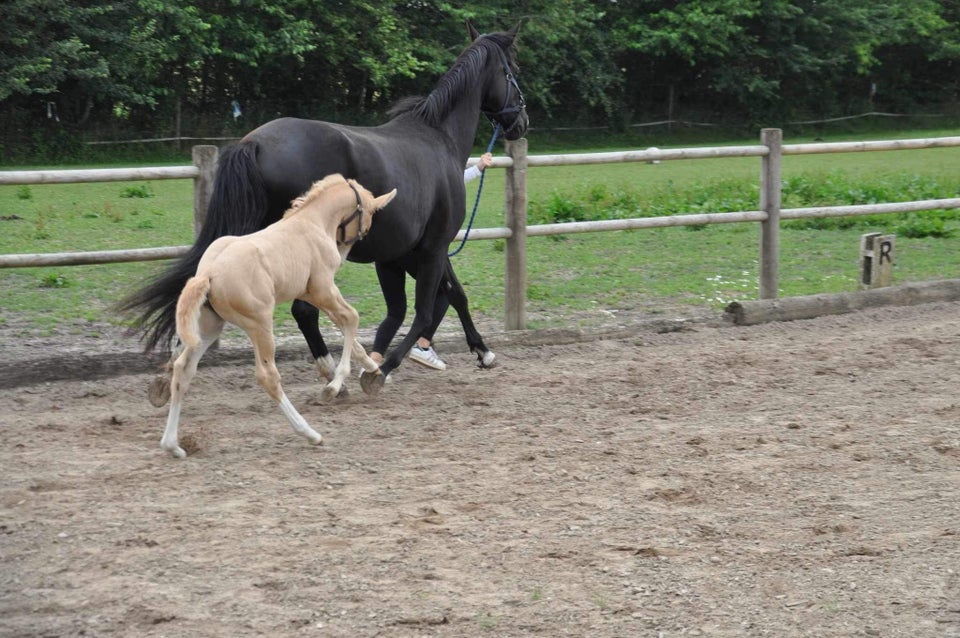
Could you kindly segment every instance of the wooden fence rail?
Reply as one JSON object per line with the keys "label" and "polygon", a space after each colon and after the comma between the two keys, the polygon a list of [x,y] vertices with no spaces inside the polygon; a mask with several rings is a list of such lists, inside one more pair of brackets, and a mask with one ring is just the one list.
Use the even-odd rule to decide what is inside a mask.
{"label": "wooden fence rail", "polygon": [[157,167],[102,169],[40,170],[30,171],[0,171],[0,185],[25,185],[104,182],[171,179],[197,178],[200,170],[195,166],[176,166],[174,167]]}
{"label": "wooden fence rail", "polygon": [[[469,240],[506,239],[505,326],[508,330],[525,328],[526,266],[526,241],[528,237],[660,227],[751,222],[760,222],[760,299],[772,299],[777,297],[779,256],[779,229],[781,220],[820,217],[834,217],[960,208],[960,198],[955,198],[845,206],[781,209],[782,157],[788,155],[884,151],[954,147],[960,146],[960,136],[880,141],[783,145],[781,129],[763,129],[759,145],[671,149],[654,149],[599,153],[551,155],[528,155],[526,139],[506,143],[507,156],[494,158],[493,167],[506,169],[505,227],[472,229]],[[733,157],[759,157],[761,161],[760,198],[758,210],[527,226],[526,171],[534,167],[696,159],[729,158]],[[202,225],[212,188],[218,151],[216,146],[194,146],[192,166],[115,169],[30,171],[0,171],[0,185],[66,183],[168,179],[194,179],[194,223],[196,231]],[[170,259],[182,256],[189,246],[62,253],[0,255],[0,268],[97,264]]]}

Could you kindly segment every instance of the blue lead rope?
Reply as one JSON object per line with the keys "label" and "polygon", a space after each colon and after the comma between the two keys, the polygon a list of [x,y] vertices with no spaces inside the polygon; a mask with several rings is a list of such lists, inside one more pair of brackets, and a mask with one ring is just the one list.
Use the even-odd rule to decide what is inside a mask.
{"label": "blue lead rope", "polygon": [[[475,201],[464,236],[459,245],[453,252],[448,253],[448,258],[457,255],[463,248],[469,236],[475,217],[478,207],[485,177],[485,170],[480,173],[480,180]],[[497,138],[501,130],[501,126],[498,122],[495,126],[493,134],[486,150],[487,153],[491,152]]]}

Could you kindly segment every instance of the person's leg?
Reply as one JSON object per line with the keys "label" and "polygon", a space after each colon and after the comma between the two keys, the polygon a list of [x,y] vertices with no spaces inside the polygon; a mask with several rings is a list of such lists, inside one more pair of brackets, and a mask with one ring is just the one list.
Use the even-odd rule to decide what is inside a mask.
{"label": "person's leg", "polygon": [[448,283],[445,279],[440,285],[435,302],[431,323],[421,335],[408,357],[413,361],[434,369],[442,370],[446,369],[446,364],[440,357],[432,346],[432,342],[436,331],[443,319],[450,304],[446,290]]}

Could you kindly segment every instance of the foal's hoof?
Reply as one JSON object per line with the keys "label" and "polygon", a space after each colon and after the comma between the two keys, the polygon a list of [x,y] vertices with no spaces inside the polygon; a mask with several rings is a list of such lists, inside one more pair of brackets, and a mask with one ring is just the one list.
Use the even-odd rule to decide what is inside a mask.
{"label": "foal's hoof", "polygon": [[183,459],[186,458],[187,454],[184,449],[178,446],[174,446],[170,447],[164,447],[165,450],[172,456],[179,459]]}
{"label": "foal's hoof", "polygon": [[383,386],[385,381],[385,376],[378,371],[373,373],[365,371],[360,375],[360,382],[362,390],[368,395],[375,396],[379,393]]}
{"label": "foal's hoof", "polygon": [[148,399],[152,405],[159,408],[164,406],[169,400],[171,395],[170,386],[170,380],[164,375],[157,375],[151,383],[148,389]]}
{"label": "foal's hoof", "polygon": [[347,397],[348,393],[346,386],[341,386],[338,392],[332,385],[328,384],[323,389],[321,393],[321,401],[328,402],[338,397]]}

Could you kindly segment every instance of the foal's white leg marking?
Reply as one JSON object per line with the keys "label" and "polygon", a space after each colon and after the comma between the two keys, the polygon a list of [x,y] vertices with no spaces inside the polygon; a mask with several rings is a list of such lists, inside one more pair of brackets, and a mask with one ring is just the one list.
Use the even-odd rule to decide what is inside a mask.
{"label": "foal's white leg marking", "polygon": [[331,400],[339,394],[346,378],[349,376],[351,363],[351,354],[352,348],[355,338],[347,338],[344,332],[344,340],[343,349],[340,360],[337,365],[332,379],[324,388],[321,394],[322,399],[325,401]]}
{"label": "foal's white leg marking", "polygon": [[[328,382],[334,380],[336,366],[337,364],[334,358],[329,354],[315,360],[318,372],[318,380],[326,379]],[[324,390],[321,396],[324,401],[328,401],[334,397],[332,396],[345,397],[349,395],[347,387],[341,385],[340,389],[336,395],[330,395],[330,390]]]}
{"label": "foal's white leg marking", "polygon": [[178,426],[181,409],[181,393],[177,393],[171,404],[168,414],[167,422],[161,442],[161,447],[177,458],[186,458],[186,452],[179,446],[178,439]]}
{"label": "foal's white leg marking", "polygon": [[307,439],[314,444],[321,444],[322,436],[310,427],[289,400],[282,388],[280,375],[275,362],[275,344],[272,333],[272,314],[264,313],[264,315],[254,319],[255,323],[249,323],[240,326],[246,331],[252,342],[255,354],[257,379],[260,384],[272,398],[276,401],[295,432]]}
{"label": "foal's white leg marking", "polygon": [[186,458],[186,453],[178,444],[178,428],[182,401],[196,372],[199,361],[205,352],[217,337],[209,339],[202,338],[200,346],[195,349],[186,347],[174,364],[171,385],[171,399],[167,422],[161,441],[161,447],[177,458]]}
{"label": "foal's white leg marking", "polygon": [[363,347],[359,340],[354,341],[353,358],[362,366],[365,371],[372,373],[379,373],[379,364],[370,357]]}
{"label": "foal's white leg marking", "polygon": [[212,312],[205,309],[201,313],[210,313],[201,317],[201,344],[195,349],[185,347],[173,364],[172,380],[170,385],[171,395],[171,402],[166,425],[161,441],[161,447],[177,458],[186,458],[186,453],[178,444],[178,429],[182,400],[187,391],[192,380],[196,373],[198,364],[203,355],[219,336],[223,326],[223,321]]}
{"label": "foal's white leg marking", "polygon": [[191,358],[200,358],[195,355],[201,352],[200,347],[196,350],[187,347],[177,359],[174,364],[171,385],[171,398],[167,421],[161,441],[161,448],[178,458],[186,458],[186,453],[178,444],[178,427],[183,397],[192,377],[190,372],[191,366],[195,371],[196,367],[190,365]]}
{"label": "foal's white leg marking", "polygon": [[331,399],[339,393],[344,381],[349,375],[353,349],[357,347],[357,352],[365,352],[357,339],[357,334],[359,323],[359,317],[357,312],[343,297],[336,285],[331,284],[331,288],[327,292],[323,299],[319,298],[314,300],[314,305],[322,309],[340,330],[343,336],[343,350],[333,378],[323,390],[322,396],[325,401]]}
{"label": "foal's white leg marking", "polygon": [[284,415],[288,420],[295,431],[302,436],[309,440],[312,444],[317,445],[322,444],[322,436],[311,427],[295,408],[282,390],[279,405]]}

